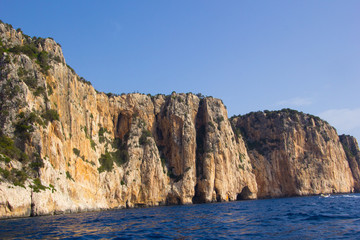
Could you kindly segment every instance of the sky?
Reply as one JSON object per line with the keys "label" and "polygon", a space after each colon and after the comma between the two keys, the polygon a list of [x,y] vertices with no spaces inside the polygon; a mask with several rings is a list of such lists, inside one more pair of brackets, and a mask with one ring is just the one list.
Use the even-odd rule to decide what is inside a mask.
{"label": "sky", "polygon": [[319,116],[335,127],[339,134],[350,134],[360,140],[360,0],[301,0],[296,1],[280,0],[180,0],[151,0],[92,1],[0,0],[0,19],[16,28],[21,28],[26,35],[41,37],[51,37],[61,44],[66,61],[79,75],[91,82],[98,91],[120,93],[138,92],[148,94],[169,94],[174,91],[198,93],[222,99],[228,110],[228,117],[253,111],[274,110],[289,108]]}

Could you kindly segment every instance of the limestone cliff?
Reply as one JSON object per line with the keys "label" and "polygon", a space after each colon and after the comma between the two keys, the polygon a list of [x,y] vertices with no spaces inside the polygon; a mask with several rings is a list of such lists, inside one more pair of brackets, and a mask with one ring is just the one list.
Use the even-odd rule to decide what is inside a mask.
{"label": "limestone cliff", "polygon": [[347,135],[340,135],[340,140],[342,144],[346,154],[354,179],[354,188],[356,192],[360,192],[360,153],[359,146],[357,141],[354,137]]}
{"label": "limestone cliff", "polygon": [[0,125],[1,129],[0,136],[0,218],[37,215],[139,206],[152,206],[166,204],[181,204],[256,198],[257,186],[245,145],[243,141],[236,141],[222,101],[211,97],[204,98],[191,94],[178,94],[150,96],[139,94],[130,94],[116,95],[97,92],[86,80],[80,77],[66,64],[60,45],[51,39],[31,38],[7,24],[0,23],[1,52],[0,65]]}
{"label": "limestone cliff", "polygon": [[346,156],[335,129],[328,124],[317,117],[288,109],[270,112],[269,111],[252,113],[231,119],[233,126],[239,135],[243,135],[246,140],[252,165],[258,186],[258,197],[275,197],[329,193],[353,192],[354,183],[351,171]]}
{"label": "limestone cliff", "polygon": [[341,144],[334,128],[316,117],[288,110],[275,112],[253,113],[228,120],[226,108],[221,100],[190,93],[152,96],[141,94],[107,94],[96,91],[87,80],[78,76],[72,68],[67,65],[60,46],[52,39],[32,38],[6,24],[0,23],[0,218],[28,216],[129,207],[196,203],[314,194],[332,192],[350,192],[359,189],[358,147],[355,139],[343,140]]}

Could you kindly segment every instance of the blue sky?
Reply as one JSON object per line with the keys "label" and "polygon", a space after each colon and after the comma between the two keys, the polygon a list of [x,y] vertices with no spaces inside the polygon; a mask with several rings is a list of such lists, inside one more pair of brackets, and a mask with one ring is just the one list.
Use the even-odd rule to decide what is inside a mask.
{"label": "blue sky", "polygon": [[0,0],[0,19],[22,29],[27,35],[53,38],[62,45],[66,61],[81,76],[92,82],[93,86],[99,91],[119,93],[137,92],[155,94],[160,93],[169,94],[173,91],[200,93],[222,99],[227,107],[229,116],[261,110],[276,110],[287,107],[319,116],[335,126],[339,134],[345,133],[353,135],[360,139],[360,27],[360,1],[311,0],[287,1],[276,0],[270,1],[231,0],[222,1],[204,0],[102,1],[28,1]]}

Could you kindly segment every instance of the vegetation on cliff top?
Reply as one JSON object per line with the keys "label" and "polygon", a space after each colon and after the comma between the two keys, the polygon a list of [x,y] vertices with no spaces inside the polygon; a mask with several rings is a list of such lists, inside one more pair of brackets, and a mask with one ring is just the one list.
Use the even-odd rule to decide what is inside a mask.
{"label": "vegetation on cliff top", "polygon": [[40,51],[37,46],[42,42],[45,40],[41,38],[25,38],[28,40],[23,43],[23,45],[17,45],[13,47],[8,48],[4,46],[1,38],[0,47],[0,53],[2,57],[5,53],[12,53],[17,55],[22,54],[23,54],[27,55],[30,59],[34,59],[36,63],[40,66],[41,72],[47,74],[49,69],[50,69],[49,61],[49,57],[53,57],[51,58],[56,61],[60,61],[59,58],[49,56],[49,53],[45,51]]}
{"label": "vegetation on cliff top", "polygon": [[230,120],[232,119],[241,117],[244,118],[254,115],[261,114],[265,114],[266,117],[272,119],[272,118],[276,118],[277,116],[281,116],[290,117],[292,120],[297,121],[299,120],[298,116],[307,116],[313,119],[317,123],[322,122],[326,124],[328,124],[326,121],[321,119],[320,117],[298,111],[293,109],[287,108],[282,108],[284,109],[271,111],[268,110],[253,112],[248,113],[244,115],[235,115],[230,118]]}

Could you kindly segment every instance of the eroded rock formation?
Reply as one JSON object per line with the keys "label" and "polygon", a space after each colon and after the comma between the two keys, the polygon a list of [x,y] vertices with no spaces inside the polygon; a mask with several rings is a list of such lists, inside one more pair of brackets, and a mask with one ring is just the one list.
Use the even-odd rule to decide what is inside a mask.
{"label": "eroded rock formation", "polygon": [[[72,68],[67,65],[60,46],[52,39],[31,38],[7,24],[0,23],[0,203],[0,218],[41,215],[104,209],[171,204],[184,204],[299,195],[333,192],[351,192],[355,183],[360,181],[354,170],[359,159],[348,160],[334,128],[315,117],[301,113],[277,112],[258,113],[232,118],[230,124],[225,107],[221,100],[189,93],[151,96],[140,94],[127,94],[117,95],[98,92],[84,79],[78,76]],[[355,157],[353,141],[343,142]]]}
{"label": "eroded rock formation", "polygon": [[[2,136],[4,141],[10,139],[15,147],[26,156],[26,160],[17,157],[1,162],[2,175],[0,207],[1,217],[37,215],[125,207],[236,200],[240,196],[244,199],[256,198],[257,187],[244,143],[236,142],[222,101],[211,97],[200,98],[192,94],[178,94],[150,96],[139,94],[130,94],[116,95],[97,92],[87,81],[77,75],[65,62],[60,46],[51,39],[32,39],[4,24],[0,24],[0,34],[2,41],[1,74],[1,118]],[[5,159],[7,151],[3,151],[1,156]]]}
{"label": "eroded rock formation", "polygon": [[354,180],[354,187],[356,192],[360,192],[360,153],[359,146],[357,141],[354,137],[347,135],[340,135],[340,140],[342,144],[348,160],[350,168],[351,169]]}
{"label": "eroded rock formation", "polygon": [[258,186],[258,197],[277,197],[329,193],[353,192],[353,177],[343,148],[335,129],[328,124],[317,117],[288,109],[283,110],[270,112],[269,111],[252,113],[231,119],[233,125],[239,134],[243,134],[247,144],[252,165],[255,173]]}

